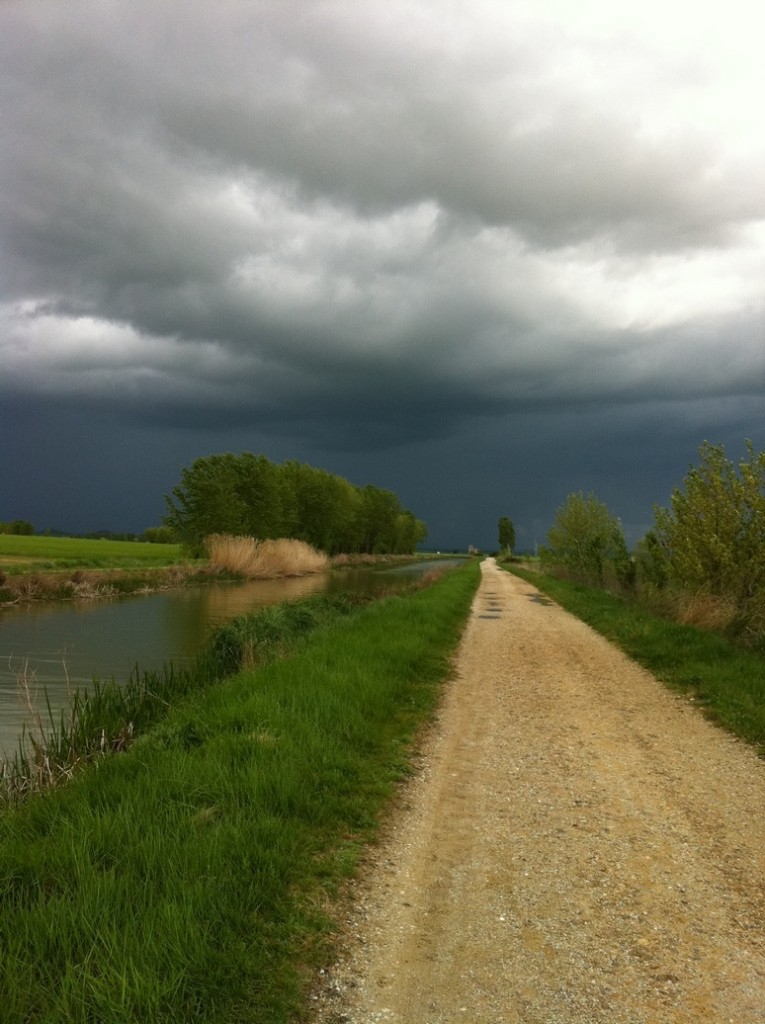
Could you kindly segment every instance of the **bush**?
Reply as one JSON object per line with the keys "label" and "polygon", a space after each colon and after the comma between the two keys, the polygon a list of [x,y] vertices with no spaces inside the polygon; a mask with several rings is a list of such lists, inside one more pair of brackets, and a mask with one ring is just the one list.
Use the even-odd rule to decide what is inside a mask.
{"label": "bush", "polygon": [[650,572],[666,575],[666,583],[676,590],[692,596],[714,598],[716,604],[731,609],[730,618],[735,629],[756,639],[765,632],[765,452],[755,452],[751,441],[746,441],[747,456],[736,467],[725,455],[724,447],[704,443],[700,449],[701,465],[691,468],[685,478],[683,489],[677,488],[672,494],[670,508],[655,508],[657,529],[648,546],[652,551],[647,567]]}
{"label": "bush", "polygon": [[619,520],[592,493],[585,496],[582,492],[569,495],[565,503],[557,511],[554,524],[548,533],[548,544],[541,552],[543,566],[553,572],[593,586],[614,582],[623,587],[632,587],[635,579],[635,567],[628,552]]}

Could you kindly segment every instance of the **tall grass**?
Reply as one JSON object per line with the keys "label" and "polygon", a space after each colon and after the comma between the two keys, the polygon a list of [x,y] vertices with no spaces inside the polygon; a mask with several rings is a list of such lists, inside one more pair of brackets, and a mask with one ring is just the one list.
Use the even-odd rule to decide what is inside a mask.
{"label": "tall grass", "polygon": [[321,572],[329,567],[329,557],[305,542],[292,539],[260,540],[250,537],[216,534],[206,538],[205,545],[211,569],[229,572],[250,578],[275,578]]}
{"label": "tall grass", "polygon": [[433,711],[478,580],[477,564],[453,571],[419,592],[372,603],[343,622],[314,632],[298,655],[238,675],[191,697],[128,750],[59,790],[0,815],[0,888],[4,894],[0,919],[0,1004],[6,1024],[166,1024],[178,1021],[275,1024],[298,1018],[305,997],[306,967],[325,955],[333,924],[324,910],[326,895],[352,870],[362,844],[373,834],[379,814],[396,781],[407,771],[407,752],[420,723]]}

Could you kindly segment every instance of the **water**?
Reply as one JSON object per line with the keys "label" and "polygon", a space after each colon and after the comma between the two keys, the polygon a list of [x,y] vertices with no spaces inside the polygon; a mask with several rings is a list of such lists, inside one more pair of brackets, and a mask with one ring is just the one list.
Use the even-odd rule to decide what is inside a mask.
{"label": "water", "polygon": [[406,580],[438,566],[456,564],[451,560],[442,562],[424,562],[383,570],[358,569],[292,579],[203,586],[94,602],[57,602],[7,609],[0,613],[0,753],[14,751],[25,724],[29,727],[32,721],[25,694],[19,695],[22,677],[27,679],[29,696],[37,709],[45,709],[44,690],[54,711],[67,705],[67,686],[87,685],[94,677],[125,682],[136,665],[145,670],[161,668],[164,663],[184,664],[190,662],[206,640],[212,628],[237,615],[259,607],[322,592],[345,590],[368,592]]}

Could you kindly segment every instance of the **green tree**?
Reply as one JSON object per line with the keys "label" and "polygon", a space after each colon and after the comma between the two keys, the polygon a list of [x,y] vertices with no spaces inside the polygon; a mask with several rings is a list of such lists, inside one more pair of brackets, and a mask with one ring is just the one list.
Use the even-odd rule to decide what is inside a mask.
{"label": "green tree", "polygon": [[498,537],[500,549],[511,555],[515,546],[515,529],[512,520],[505,516],[501,516],[498,522]]}
{"label": "green tree", "polygon": [[0,533],[12,535],[25,535],[30,536],[34,534],[34,527],[31,522],[25,520],[18,519],[8,522],[0,522]]}
{"label": "green tree", "polygon": [[290,535],[282,516],[282,487],[281,483],[282,469],[264,456],[245,452],[235,458],[235,499],[237,507],[241,509],[241,527],[235,531],[228,530],[219,532],[234,532],[263,539],[273,539]]}
{"label": "green tree", "polygon": [[655,508],[656,535],[665,559],[669,581],[686,590],[729,599],[735,603],[742,624],[765,628],[765,452],[755,452],[752,441],[746,441],[746,455],[737,466],[726,457],[724,447],[704,442],[700,449],[701,464],[690,468],[682,486],[672,492],[670,508]]}
{"label": "green tree", "polygon": [[173,531],[167,526],[159,526],[157,527],[150,527],[145,530],[141,539],[145,542],[159,544],[170,544],[177,543],[177,539]]}
{"label": "green tree", "polygon": [[651,530],[645,536],[637,545],[636,552],[637,571],[640,580],[660,590],[666,586],[669,572],[667,558],[664,548],[655,531]]}
{"label": "green tree", "polygon": [[204,553],[204,538],[215,533],[248,535],[247,510],[238,492],[238,457],[232,454],[227,453],[198,458],[190,467],[182,470],[181,481],[165,499],[167,511],[163,521],[179,538],[191,555],[199,557]]}
{"label": "green tree", "polygon": [[192,554],[203,554],[205,537],[215,533],[227,533],[261,538],[290,537],[303,540],[329,553],[350,552],[412,552],[426,534],[425,526],[403,507],[395,493],[369,485],[362,489],[327,471],[291,461],[278,466],[263,456],[245,453],[213,455],[201,458],[183,470],[180,484],[165,498],[167,511],[163,522]]}
{"label": "green tree", "polygon": [[395,539],[393,549],[395,553],[409,554],[413,552],[416,548],[427,536],[427,529],[422,521],[416,519],[411,512],[404,510],[396,518],[394,529]]}
{"label": "green tree", "polygon": [[610,570],[620,583],[628,585],[634,577],[634,570],[628,552],[619,520],[592,494],[579,493],[570,494],[556,514],[555,521],[548,534],[548,545],[542,549],[543,562],[548,568],[564,573],[591,586],[600,586],[604,582],[606,570]]}
{"label": "green tree", "polygon": [[368,553],[389,553],[395,549],[396,537],[396,521],[399,514],[403,511],[399,499],[393,492],[367,484],[362,490],[362,500],[360,512],[362,544],[361,551]]}

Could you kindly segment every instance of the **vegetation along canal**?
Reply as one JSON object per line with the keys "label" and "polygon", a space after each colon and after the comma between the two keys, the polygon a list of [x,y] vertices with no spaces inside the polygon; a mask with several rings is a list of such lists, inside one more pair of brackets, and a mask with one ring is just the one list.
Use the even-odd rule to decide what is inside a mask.
{"label": "vegetation along canal", "polygon": [[0,755],[11,753],[16,746],[25,723],[29,728],[31,716],[25,692],[24,679],[37,708],[46,714],[45,693],[55,715],[67,705],[67,686],[85,686],[95,678],[125,681],[137,664],[142,669],[156,669],[169,662],[179,665],[190,662],[214,627],[251,609],[324,592],[347,590],[369,592],[403,584],[417,575],[456,562],[452,559],[443,561],[429,560],[387,569],[357,569],[293,578],[217,584],[94,602],[52,602],[7,609],[0,614]]}

